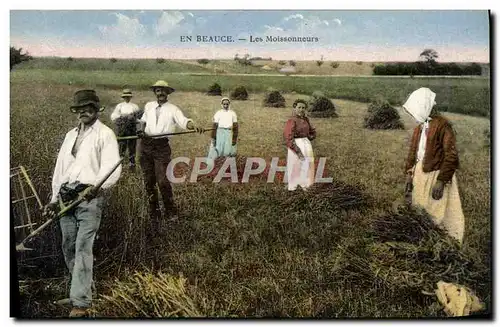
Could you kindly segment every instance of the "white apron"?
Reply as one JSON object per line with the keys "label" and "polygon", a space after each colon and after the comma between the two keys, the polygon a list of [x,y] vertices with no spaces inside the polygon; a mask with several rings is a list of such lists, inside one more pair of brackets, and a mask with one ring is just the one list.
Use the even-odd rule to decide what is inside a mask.
{"label": "white apron", "polygon": [[297,186],[301,186],[304,190],[314,184],[314,155],[311,142],[308,138],[295,138],[294,140],[296,145],[298,146],[305,158],[303,161],[290,149],[288,149],[287,160],[287,174],[288,190],[292,191],[296,190]]}
{"label": "white apron", "polygon": [[458,240],[460,244],[463,242],[465,220],[462,208],[456,177],[454,174],[450,184],[445,184],[442,198],[439,200],[432,199],[432,189],[435,184],[439,174],[439,170],[426,173],[422,171],[422,161],[418,161],[414,169],[412,200],[412,205],[423,207],[432,218],[437,225],[445,229],[449,235]]}

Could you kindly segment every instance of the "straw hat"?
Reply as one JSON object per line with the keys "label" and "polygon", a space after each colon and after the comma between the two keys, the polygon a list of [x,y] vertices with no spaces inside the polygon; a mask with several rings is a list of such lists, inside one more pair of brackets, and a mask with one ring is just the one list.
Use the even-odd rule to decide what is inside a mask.
{"label": "straw hat", "polygon": [[157,88],[166,88],[168,93],[172,93],[176,90],[175,89],[169,86],[168,83],[162,80],[158,80],[156,83],[151,86],[151,88],[153,91]]}
{"label": "straw hat", "polygon": [[127,97],[133,97],[132,93],[130,89],[124,89],[121,96],[122,98]]}

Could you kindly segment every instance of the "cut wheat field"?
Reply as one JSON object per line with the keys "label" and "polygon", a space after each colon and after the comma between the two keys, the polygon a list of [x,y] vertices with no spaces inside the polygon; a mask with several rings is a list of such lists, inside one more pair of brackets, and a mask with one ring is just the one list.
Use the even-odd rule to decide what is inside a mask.
{"label": "cut wheat field", "polygon": [[[156,242],[146,242],[146,204],[140,171],[134,174],[125,169],[120,180],[109,195],[95,247],[96,309],[98,316],[161,317],[175,316],[228,317],[440,317],[444,315],[431,296],[410,294],[381,282],[363,281],[359,275],[347,272],[350,258],[344,247],[364,240],[366,228],[374,218],[386,214],[403,194],[405,176],[403,170],[409,138],[415,123],[398,108],[405,125],[405,130],[377,131],[363,129],[363,121],[367,104],[333,98],[339,117],[331,119],[311,118],[318,134],[313,146],[316,157],[326,157],[327,176],[359,190],[366,198],[366,205],[341,209],[305,194],[293,195],[300,206],[293,205],[283,183],[264,184],[260,183],[238,184],[187,183],[174,185],[174,197],[181,210],[180,220],[165,223]],[[30,169],[30,175],[44,202],[48,200],[52,173],[59,148],[66,132],[76,125],[76,118],[68,109],[77,86],[13,81],[11,85],[10,121],[11,125],[11,167],[22,165]],[[475,260],[475,269],[485,276],[489,274],[491,253],[490,178],[490,152],[484,145],[483,131],[490,126],[490,119],[445,113],[455,126],[461,165],[457,174],[466,224],[463,252]],[[54,300],[65,297],[67,289],[63,259],[59,248],[60,236],[57,224],[53,224],[33,243],[38,247],[35,253],[19,256],[19,272],[22,313],[27,317],[56,317],[68,315],[65,310],[50,303]],[[284,124],[292,112],[291,104],[298,97],[308,99],[307,95],[285,93],[286,108],[266,108],[261,105],[265,94],[252,92],[247,101],[232,101],[231,108],[237,113],[240,124],[238,154],[246,157],[287,158],[282,138]],[[179,107],[200,126],[210,127],[213,114],[220,108],[220,98],[180,90],[168,98]],[[174,136],[171,142],[173,157],[207,156],[210,133]],[[97,92],[106,108],[100,119],[109,126],[112,106],[120,101],[119,91],[98,88]],[[491,301],[490,279],[486,277],[473,286],[489,308]],[[133,101],[141,106],[154,99],[151,91],[135,91]]]}

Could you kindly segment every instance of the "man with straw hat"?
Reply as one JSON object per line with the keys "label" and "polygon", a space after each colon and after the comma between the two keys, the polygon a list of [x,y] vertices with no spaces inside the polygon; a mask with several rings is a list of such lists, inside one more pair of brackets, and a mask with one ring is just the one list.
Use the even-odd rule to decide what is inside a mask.
{"label": "man with straw hat", "polygon": [[[58,200],[69,202],[82,191],[87,190],[86,200],[60,218],[60,225],[62,233],[62,250],[67,267],[71,275],[70,303],[73,307],[69,317],[81,317],[87,315],[92,301],[93,266],[94,259],[92,253],[94,240],[100,224],[104,197],[94,186],[108,174],[120,159],[117,140],[113,130],[101,123],[98,117],[98,112],[102,111],[99,99],[94,90],[80,90],[75,93],[74,103],[71,107],[72,113],[77,113],[79,121],[78,127],[71,129],[66,135],[58,155],[52,179],[52,197],[50,203],[45,207],[44,214],[54,216],[58,210]],[[117,182],[121,174],[121,164],[105,181],[100,189],[109,189]]]}
{"label": "man with straw hat", "polygon": [[[132,93],[130,89],[124,89],[121,96],[124,100],[115,107],[115,109],[111,115],[111,120],[117,125],[117,133],[119,137],[136,135],[136,122],[142,113],[141,109],[136,104],[131,102],[131,98],[133,97]],[[127,140],[123,140],[119,142],[119,147],[120,155],[124,157],[128,147],[129,157],[129,166],[132,171],[135,171],[136,139],[131,139]]]}
{"label": "man with straw hat", "polygon": [[138,135],[143,137],[141,141],[141,152],[140,161],[144,176],[145,189],[148,197],[149,213],[151,217],[153,225],[149,230],[152,232],[158,230],[161,214],[156,186],[157,183],[162,196],[166,214],[175,220],[177,213],[174,203],[172,188],[167,177],[167,168],[171,158],[171,150],[168,136],[155,138],[147,137],[161,134],[174,133],[176,126],[183,129],[194,130],[200,134],[204,132],[203,128],[196,127],[191,119],[186,118],[180,109],[175,105],[168,101],[168,95],[175,91],[167,82],[160,80],[150,87],[158,99],[145,104],[144,113],[139,122]]}

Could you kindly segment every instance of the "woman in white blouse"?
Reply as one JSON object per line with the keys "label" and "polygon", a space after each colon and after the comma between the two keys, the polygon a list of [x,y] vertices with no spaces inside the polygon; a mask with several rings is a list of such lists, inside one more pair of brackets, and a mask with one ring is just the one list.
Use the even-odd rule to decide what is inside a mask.
{"label": "woman in white blouse", "polygon": [[221,109],[216,112],[213,118],[213,129],[211,137],[212,138],[209,150],[208,158],[213,159],[226,156],[236,156],[237,145],[238,127],[237,116],[235,112],[230,109],[230,102],[229,98],[225,97],[221,99]]}

